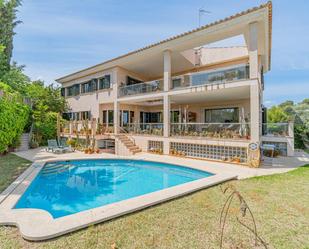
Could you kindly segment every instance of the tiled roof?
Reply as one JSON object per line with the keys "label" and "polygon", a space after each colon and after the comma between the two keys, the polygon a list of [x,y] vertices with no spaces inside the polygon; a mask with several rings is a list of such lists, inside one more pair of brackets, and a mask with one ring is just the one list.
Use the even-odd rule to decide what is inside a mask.
{"label": "tiled roof", "polygon": [[211,27],[231,20],[236,18],[253,12],[263,8],[268,8],[269,12],[268,20],[269,28],[269,67],[270,69],[271,55],[271,45],[272,23],[272,3],[273,2],[269,1],[268,2],[257,7],[254,7],[244,11],[238,13],[217,21],[204,25],[200,27],[180,34],[149,45],[144,47],[128,53],[114,58],[95,65],[82,70],[76,72],[62,77],[55,80],[57,81],[73,75],[96,67],[117,60],[131,55],[145,50],[162,44],[171,41],[185,36]]}

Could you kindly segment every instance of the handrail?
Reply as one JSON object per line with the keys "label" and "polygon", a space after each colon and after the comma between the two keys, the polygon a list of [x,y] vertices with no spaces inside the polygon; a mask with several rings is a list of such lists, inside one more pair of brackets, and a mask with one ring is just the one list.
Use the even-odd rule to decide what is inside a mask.
{"label": "handrail", "polygon": [[134,84],[130,85],[127,85],[119,86],[119,90],[120,89],[129,87],[142,85],[146,84],[144,85],[151,84],[155,84],[159,83],[159,80],[155,80],[151,81],[147,81]]}
{"label": "handrail", "polygon": [[[130,141],[131,139],[131,142],[135,145],[136,145],[135,140],[134,138],[130,136],[126,136]],[[122,130],[124,133],[129,134],[123,127],[119,126],[116,126],[120,129],[118,130]]]}
{"label": "handrail", "polygon": [[237,125],[250,124],[249,122],[245,122],[231,123],[207,123],[203,122],[205,123],[188,122],[186,123],[171,123],[171,125],[219,125],[217,124],[222,125],[220,124],[229,125]]}
{"label": "handrail", "polygon": [[146,93],[154,92],[160,90],[158,91],[162,91],[163,89],[163,87],[162,82],[158,81],[153,81],[143,82],[139,83],[130,85],[119,86],[118,91],[118,96],[121,97],[126,96],[139,94]]}

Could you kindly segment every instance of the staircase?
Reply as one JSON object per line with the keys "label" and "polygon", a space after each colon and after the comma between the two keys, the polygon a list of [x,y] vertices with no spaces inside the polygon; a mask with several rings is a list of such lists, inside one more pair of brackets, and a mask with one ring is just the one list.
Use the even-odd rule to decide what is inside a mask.
{"label": "staircase", "polygon": [[120,134],[118,135],[117,136],[117,137],[122,143],[133,155],[137,153],[142,152],[142,150],[129,138],[128,137],[126,134]]}
{"label": "staircase", "polygon": [[21,142],[19,147],[15,150],[18,151],[22,151],[29,150],[29,133],[23,133],[20,139],[20,143]]}

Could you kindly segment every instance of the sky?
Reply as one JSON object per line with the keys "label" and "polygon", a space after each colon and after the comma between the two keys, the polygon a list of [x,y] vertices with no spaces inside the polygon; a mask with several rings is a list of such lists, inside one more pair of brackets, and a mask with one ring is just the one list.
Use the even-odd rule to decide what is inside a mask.
{"label": "sky", "polygon": [[[33,80],[42,79],[47,84],[54,83],[56,78],[93,65],[172,36],[198,27],[198,9],[202,8],[212,13],[203,15],[200,21],[203,25],[226,17],[255,6],[265,3],[265,1],[253,0],[168,0],[145,1],[139,0],[50,0],[24,0],[22,5],[19,9],[18,17],[23,23],[17,27],[14,42],[13,60],[20,65],[25,65],[25,72]],[[298,102],[309,96],[309,0],[273,0],[272,62],[271,69],[265,76],[264,104],[269,107],[289,99]]]}

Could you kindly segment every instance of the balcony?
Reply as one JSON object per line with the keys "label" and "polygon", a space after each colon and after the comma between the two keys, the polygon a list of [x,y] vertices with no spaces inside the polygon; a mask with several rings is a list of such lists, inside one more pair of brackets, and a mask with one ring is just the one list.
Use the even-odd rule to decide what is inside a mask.
{"label": "balcony", "polygon": [[65,135],[76,135],[89,136],[93,134],[94,134],[94,124],[92,121],[84,120],[80,120],[78,121],[64,121],[60,126],[60,133],[64,134]]}
{"label": "balcony", "polygon": [[130,96],[135,95],[147,93],[150,93],[159,92],[163,90],[163,81],[162,81],[156,80],[158,81],[153,81],[140,83],[136,84],[123,86],[119,87],[118,92],[118,97]]}
{"label": "balcony", "polygon": [[208,72],[207,71],[195,73],[191,74],[183,75],[181,80],[180,80],[176,78],[172,80],[172,85],[171,89],[178,89],[188,87],[217,84],[242,80],[249,79],[249,65],[243,65],[241,66],[237,66],[237,67],[219,70]]}
{"label": "balcony", "polygon": [[174,123],[170,125],[170,136],[189,137],[203,138],[218,139],[225,139],[246,140],[250,140],[250,124],[246,123]]}
{"label": "balcony", "polygon": [[131,124],[127,124],[123,126],[122,127],[123,130],[128,133],[132,134],[149,135],[162,136],[163,134],[163,123],[133,123]]}
{"label": "balcony", "polygon": [[290,136],[293,137],[293,134],[290,134],[290,131],[293,131],[293,128],[289,129],[289,125],[291,125],[291,123],[263,123],[262,126],[263,136],[274,137],[286,137]]}
{"label": "balcony", "polygon": [[[207,139],[250,140],[250,123],[172,123],[170,126],[170,137],[202,138]],[[60,130],[61,134],[66,135],[80,135],[82,136],[114,134],[114,128],[113,124],[106,124],[98,123],[94,120],[90,121],[68,121],[62,124]],[[120,132],[122,132],[134,135],[142,135],[163,136],[164,127],[163,123],[133,123],[129,124],[126,124],[121,127]],[[287,128],[283,128],[288,124],[283,124],[285,125],[276,126],[268,129],[268,136],[286,136]]]}

